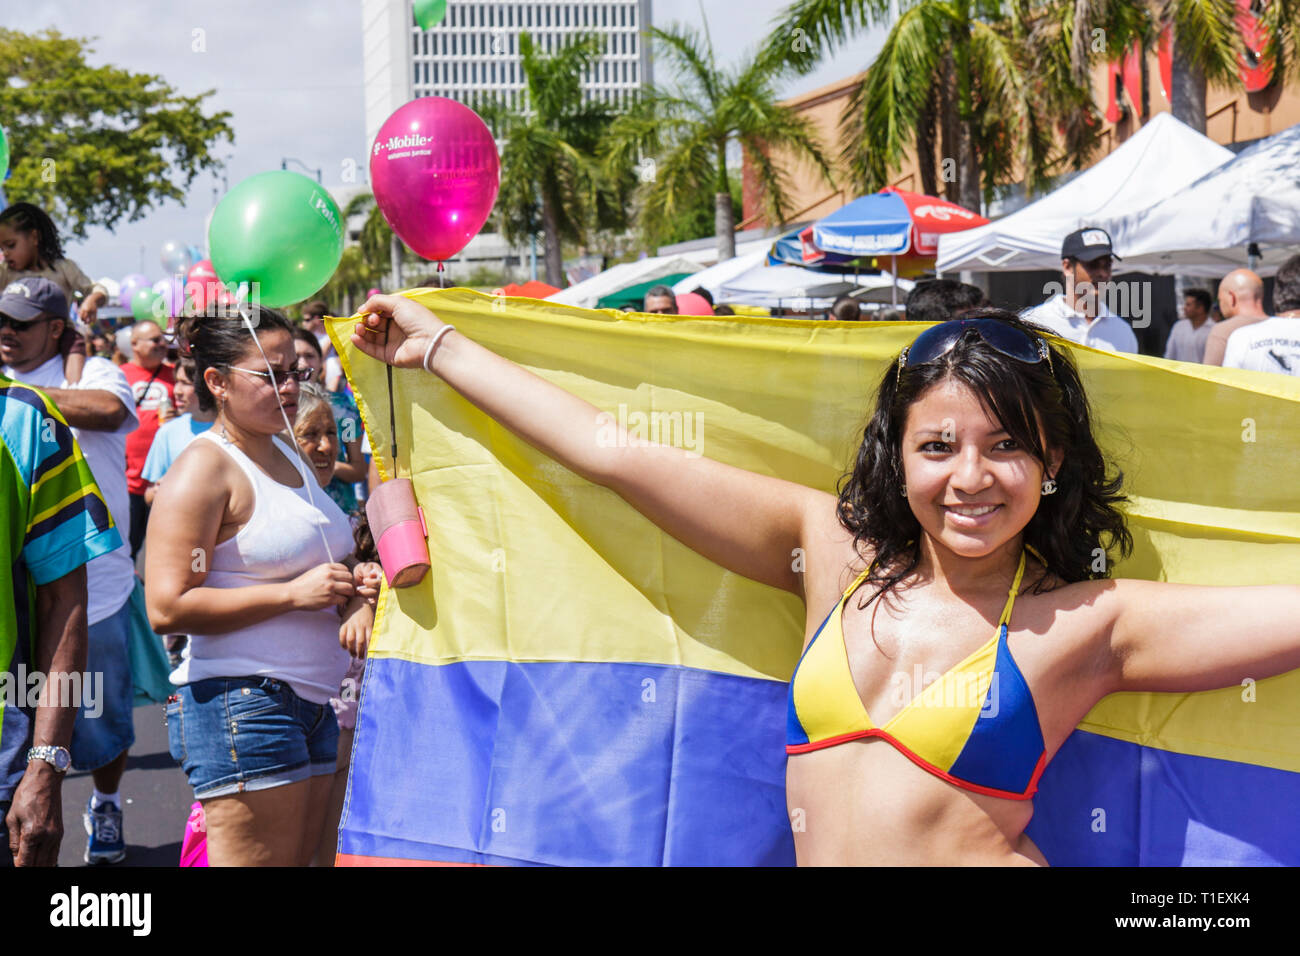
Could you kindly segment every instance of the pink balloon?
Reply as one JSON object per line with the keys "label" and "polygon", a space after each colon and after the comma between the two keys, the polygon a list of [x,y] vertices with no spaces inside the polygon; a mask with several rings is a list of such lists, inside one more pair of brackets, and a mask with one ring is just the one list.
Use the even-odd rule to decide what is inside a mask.
{"label": "pink balloon", "polygon": [[222,287],[210,259],[203,259],[192,266],[188,273],[183,293],[193,301],[195,310],[199,312],[204,311],[208,302],[214,299],[217,293]]}
{"label": "pink balloon", "polygon": [[704,297],[695,292],[676,294],[677,314],[685,316],[714,316],[714,309]]}
{"label": "pink balloon", "polygon": [[375,200],[392,229],[415,252],[428,260],[444,260],[457,254],[481,229],[493,207],[499,187],[499,157],[490,131],[475,111],[451,99],[427,96],[404,104],[383,123],[372,148],[369,167]]}

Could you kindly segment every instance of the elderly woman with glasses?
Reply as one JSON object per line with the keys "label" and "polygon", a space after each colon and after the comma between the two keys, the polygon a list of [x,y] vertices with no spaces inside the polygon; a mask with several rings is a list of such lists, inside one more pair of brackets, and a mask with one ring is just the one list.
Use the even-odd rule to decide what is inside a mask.
{"label": "elderly woman with glasses", "polygon": [[[345,390],[327,392],[338,432],[338,459],[334,467],[334,476],[326,487],[327,494],[348,514],[356,513],[358,503],[353,485],[366,480],[368,464],[362,450],[363,425],[354,400]],[[323,376],[324,358],[318,340],[311,330],[297,325],[294,329],[294,347],[300,367],[311,371],[309,381],[324,388]]]}
{"label": "elderly woman with glasses", "polygon": [[[801,596],[807,606],[804,651],[789,688],[787,800],[804,824],[793,836],[800,864],[1043,865],[1047,862],[1025,833],[1041,772],[1085,714],[1103,697],[1116,691],[1199,691],[1300,668],[1300,587],[1205,587],[1108,578],[1109,555],[1126,555],[1133,544],[1120,510],[1122,480],[1094,441],[1087,398],[1071,357],[1010,312],[981,308],[923,331],[882,376],[861,445],[835,495],[657,445],[608,441],[599,409],[473,342],[409,298],[379,295],[366,302],[351,341],[364,353],[398,367],[426,369],[519,436],[586,479],[610,488],[671,535],[731,571]],[[909,684],[915,674],[941,674],[923,687]],[[1251,638],[1226,643],[1225,627]],[[791,566],[796,552],[806,556],[802,570]]]}

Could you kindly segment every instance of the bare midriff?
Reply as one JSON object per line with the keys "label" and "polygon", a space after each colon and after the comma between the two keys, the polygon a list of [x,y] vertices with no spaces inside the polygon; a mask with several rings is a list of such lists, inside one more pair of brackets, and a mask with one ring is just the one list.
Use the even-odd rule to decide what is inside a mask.
{"label": "bare midriff", "polygon": [[1046,865],[1045,859],[1023,832],[1033,813],[1032,801],[996,797],[965,790],[919,768],[885,740],[866,738],[807,753],[789,755],[787,766],[787,799],[799,865],[935,866],[968,865]]}

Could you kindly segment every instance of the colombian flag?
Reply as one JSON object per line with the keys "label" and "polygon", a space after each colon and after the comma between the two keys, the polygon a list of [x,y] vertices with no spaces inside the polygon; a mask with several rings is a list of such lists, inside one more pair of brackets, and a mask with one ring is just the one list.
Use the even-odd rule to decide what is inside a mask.
{"label": "colombian flag", "polygon": [[[383,592],[365,675],[339,846],[340,864],[791,864],[795,856],[784,794],[786,689],[801,647],[805,614],[797,597],[721,569],[665,534],[611,492],[581,479],[491,421],[441,381],[421,371],[395,370],[399,477],[410,477],[427,516],[432,570],[418,587]],[[620,431],[831,492],[855,453],[881,373],[923,325],[654,316],[588,310],[454,289],[407,292],[478,342],[607,411],[612,441]],[[1207,694],[1115,694],[1099,704],[1061,750],[1042,778],[1030,834],[1052,864],[1300,864],[1300,671]],[[1106,453],[1124,470],[1136,552],[1114,575],[1210,585],[1300,581],[1300,380],[1076,348]],[[331,319],[330,328],[376,451],[390,448],[385,368],[350,346],[353,319]],[[1224,641],[1250,641],[1225,620]]]}

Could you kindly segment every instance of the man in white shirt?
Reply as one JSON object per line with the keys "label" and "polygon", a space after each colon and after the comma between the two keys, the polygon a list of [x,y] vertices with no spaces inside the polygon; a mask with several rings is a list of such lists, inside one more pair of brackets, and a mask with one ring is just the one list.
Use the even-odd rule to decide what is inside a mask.
{"label": "man in white shirt", "polygon": [[1300,254],[1287,260],[1280,268],[1275,278],[1273,294],[1276,315],[1238,329],[1229,336],[1222,366],[1296,376],[1300,376]]}
{"label": "man in white shirt", "polygon": [[1138,351],[1137,339],[1128,322],[1111,311],[1103,300],[1112,272],[1112,260],[1120,258],[1113,253],[1110,236],[1102,229],[1087,226],[1068,235],[1062,244],[1062,266],[1065,288],[1041,304],[1026,310],[1020,317],[1042,326],[1066,339],[1098,349],[1134,353]]}
{"label": "man in white shirt", "polygon": [[0,295],[0,362],[5,376],[41,389],[56,406],[71,427],[122,538],[122,546],[96,557],[87,564],[88,673],[101,685],[85,690],[70,749],[74,768],[93,771],[95,791],[84,819],[91,838],[84,857],[87,863],[118,862],[126,856],[118,791],[129,748],[133,742],[133,688],[129,656],[130,599],[136,583],[127,531],[130,515],[125,462],[126,437],[138,424],[133,393],[123,373],[110,360],[87,357],[80,381],[71,386],[65,381],[59,343],[69,312],[63,290],[45,278],[25,277],[11,283]]}
{"label": "man in white shirt", "polygon": [[1215,323],[1210,318],[1211,296],[1206,290],[1190,289],[1184,295],[1183,316],[1172,327],[1166,346],[1164,358],[1178,361],[1199,363],[1203,361],[1207,342]]}

